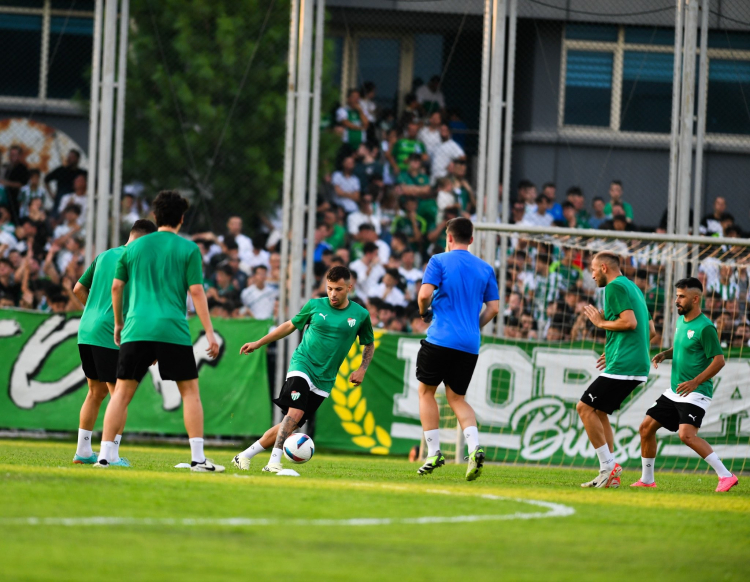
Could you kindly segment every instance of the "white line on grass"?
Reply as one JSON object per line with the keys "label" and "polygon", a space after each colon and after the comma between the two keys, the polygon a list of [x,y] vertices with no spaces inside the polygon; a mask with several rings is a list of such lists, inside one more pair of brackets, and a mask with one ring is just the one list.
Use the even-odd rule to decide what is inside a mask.
{"label": "white line on grass", "polygon": [[[443,516],[431,516],[407,518],[361,518],[339,519],[297,519],[293,520],[268,518],[157,518],[113,517],[98,516],[62,518],[48,517],[0,518],[0,525],[61,526],[206,526],[246,527],[283,525],[288,526],[376,526],[406,524],[417,525],[430,524],[539,519],[570,516],[576,512],[573,508],[560,504],[538,500],[518,498],[510,498],[486,494],[479,496],[485,499],[517,502],[545,508],[551,510],[546,512],[518,512],[506,514]],[[447,490],[438,492],[451,495]]]}

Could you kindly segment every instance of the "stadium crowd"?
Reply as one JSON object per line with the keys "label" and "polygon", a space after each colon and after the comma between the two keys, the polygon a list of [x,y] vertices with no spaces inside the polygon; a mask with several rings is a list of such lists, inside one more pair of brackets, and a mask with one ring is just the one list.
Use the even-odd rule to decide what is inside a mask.
{"label": "stadium crowd", "polygon": [[[416,299],[424,267],[431,256],[444,251],[446,221],[458,216],[476,217],[476,197],[467,173],[466,128],[457,110],[447,108],[437,76],[406,97],[404,112],[398,119],[393,111],[377,111],[374,83],[349,91],[345,102],[335,110],[333,129],[342,142],[335,159],[336,170],[324,177],[318,200],[316,229],[306,239],[314,248],[314,265],[305,268],[306,274],[315,277],[314,296],[325,296],[325,272],[334,265],[348,265],[354,276],[354,300],[368,307],[375,327],[396,331],[424,332],[427,326],[419,316]],[[0,307],[18,307],[53,312],[80,311],[82,306],[71,290],[84,271],[84,230],[86,210],[86,171],[78,167],[80,154],[72,149],[64,165],[42,176],[38,170],[25,166],[21,147],[11,146],[0,179]],[[514,236],[506,263],[507,281],[504,309],[505,335],[510,338],[553,341],[604,340],[583,314],[584,305],[601,302],[600,293],[587,273],[593,249]],[[277,217],[265,220],[252,238],[245,233],[241,216],[230,216],[223,231],[184,233],[199,245],[204,261],[206,291],[212,316],[269,319],[277,315],[281,261],[280,256],[281,220]],[[544,183],[539,190],[533,182],[522,179],[510,201],[508,222],[515,224],[609,230],[666,232],[666,211],[658,227],[640,227],[620,180],[611,180],[607,196],[594,196],[588,204],[582,188],[570,186],[562,197],[554,183]],[[723,342],[736,346],[750,344],[750,321],[747,316],[748,269],[708,260],[701,264],[698,274],[706,288],[705,311],[716,324]],[[664,311],[664,257],[658,244],[623,245],[624,271],[643,290],[659,333]],[[740,238],[743,234],[720,196],[714,200],[713,211],[701,220],[701,234]],[[150,216],[147,201],[132,187],[123,191],[121,215],[123,233],[139,218]],[[735,257],[740,265],[747,259],[739,248]]]}

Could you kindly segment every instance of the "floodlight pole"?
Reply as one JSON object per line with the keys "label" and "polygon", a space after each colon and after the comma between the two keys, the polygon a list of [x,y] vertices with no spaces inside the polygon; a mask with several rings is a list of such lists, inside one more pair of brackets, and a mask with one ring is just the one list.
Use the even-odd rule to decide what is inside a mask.
{"label": "floodlight pole", "polygon": [[[492,0],[485,0],[484,5],[482,61],[480,96],[480,113],[476,195],[477,199],[477,222],[485,221],[485,199],[487,156],[488,112],[489,102],[489,81],[491,54],[492,8]],[[483,249],[485,237],[484,233],[480,233],[476,238],[473,251],[477,256],[484,257]]]}
{"label": "floodlight pole", "polygon": [[112,196],[112,217],[110,246],[115,247],[121,244],[120,224],[121,216],[122,166],[123,161],[125,105],[126,91],[127,61],[129,23],[129,0],[121,0],[118,64],[117,71],[117,95],[115,119],[115,142]]}
{"label": "floodlight pole", "polygon": [[[699,74],[697,128],[695,162],[695,180],[693,194],[693,235],[699,234],[702,209],[703,171],[703,163],[706,121],[708,69],[707,42],[709,30],[709,16],[710,0],[703,0],[701,18],[701,36]],[[693,277],[697,272],[699,247],[693,246]]]}

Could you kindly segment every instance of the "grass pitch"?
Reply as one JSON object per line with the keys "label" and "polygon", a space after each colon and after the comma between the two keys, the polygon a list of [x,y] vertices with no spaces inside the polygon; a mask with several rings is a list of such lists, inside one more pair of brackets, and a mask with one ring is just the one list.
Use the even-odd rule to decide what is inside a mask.
{"label": "grass pitch", "polygon": [[716,477],[712,474],[657,474],[658,490],[632,490],[627,486],[640,475],[625,471],[621,490],[581,490],[579,483],[590,478],[590,472],[564,469],[487,466],[480,480],[469,484],[463,480],[464,466],[448,465],[426,477],[416,476],[417,465],[398,459],[317,455],[310,463],[297,467],[302,478],[286,478],[259,473],[269,455],[257,456],[249,473],[229,467],[234,450],[211,450],[208,455],[227,467],[225,475],[195,474],[172,466],[190,459],[188,447],[123,446],[133,468],[100,470],[71,463],[75,444],[0,440],[0,579],[5,580],[265,580],[279,577],[321,581],[400,580],[600,580],[604,578],[678,580],[747,580],[750,575],[750,480],[746,479],[728,494],[715,494]]}

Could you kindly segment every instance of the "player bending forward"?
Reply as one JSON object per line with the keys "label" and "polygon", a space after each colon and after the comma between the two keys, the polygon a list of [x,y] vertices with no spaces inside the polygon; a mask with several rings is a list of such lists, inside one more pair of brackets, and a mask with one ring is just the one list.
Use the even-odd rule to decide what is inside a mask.
{"label": "player bending forward", "polygon": [[595,326],[606,331],[605,353],[600,357],[597,367],[605,366],[605,370],[586,390],[577,405],[577,411],[583,423],[590,441],[600,461],[600,472],[596,478],[581,485],[582,487],[619,488],[622,469],[614,460],[614,436],[608,416],[620,407],[625,398],[640,384],[646,381],[649,371],[649,344],[653,324],[650,320],[643,294],[637,286],[621,273],[618,256],[607,252],[600,252],[593,257],[591,264],[592,277],[599,287],[605,287],[604,313],[590,305],[585,308],[586,315]]}
{"label": "player bending forward", "polygon": [[712,379],[724,366],[725,362],[716,329],[709,318],[701,313],[702,284],[698,279],[690,277],[677,282],[675,303],[680,317],[676,323],[673,347],[656,355],[652,360],[655,368],[665,359],[672,358],[671,385],[649,410],[640,427],[642,458],[642,476],[632,487],[656,487],[654,476],[654,464],[657,451],[656,431],[662,426],[673,432],[678,432],[680,439],[703,458],[716,472],[719,479],[715,492],[725,492],[738,484],[738,478],[727,469],[708,443],[696,435],[711,401],[713,393]]}
{"label": "player bending forward", "polygon": [[[206,459],[203,448],[203,411],[199,390],[198,375],[186,313],[186,299],[189,291],[197,314],[206,333],[208,357],[215,358],[220,350],[215,338],[203,287],[202,260],[198,245],[177,235],[182,225],[189,203],[176,191],[161,191],[152,204],[158,231],[131,243],[118,260],[112,287],[112,300],[114,316],[114,341],[120,348],[116,387],[105,414],[101,449],[96,467],[108,467],[114,460],[114,440],[118,428],[124,427],[128,406],[139,384],[153,362],[157,359],[162,379],[176,381],[183,401],[183,414],[191,450],[191,470],[199,472],[221,472],[225,468]],[[123,293],[126,283],[129,291],[127,319],[123,320]]]}
{"label": "player bending forward", "polygon": [[491,266],[471,254],[467,249],[473,240],[473,226],[470,220],[456,217],[447,223],[447,252],[433,256],[427,265],[418,297],[419,310],[425,322],[432,322],[418,354],[416,375],[419,382],[420,417],[428,449],[427,458],[418,471],[419,475],[428,474],[446,462],[440,450],[439,431],[439,410],[435,397],[437,387],[444,382],[447,400],[462,428],[469,452],[466,479],[471,482],[481,475],[485,454],[480,445],[474,410],[464,399],[477,362],[480,344],[480,329],[499,313],[499,295],[494,271]]}
{"label": "player bending forward", "polygon": [[347,267],[337,266],[329,270],[326,276],[328,298],[311,299],[293,319],[284,323],[260,340],[243,345],[239,354],[250,354],[264,345],[277,341],[309,325],[303,336],[302,341],[293,354],[285,382],[278,397],[273,401],[285,414],[281,423],[271,428],[256,442],[233,458],[234,467],[249,471],[252,457],[273,445],[273,449],[269,463],[261,471],[276,473],[282,470],[282,449],[284,441],[297,428],[301,427],[328,397],[339,369],[357,336],[363,349],[361,366],[348,378],[353,385],[361,385],[374,353],[374,338],[369,312],[363,307],[349,300],[348,293],[352,291],[351,274]]}
{"label": "player bending forward", "polygon": [[[78,327],[78,344],[83,370],[87,379],[89,390],[80,412],[77,449],[73,462],[77,464],[93,464],[97,462],[97,455],[93,453],[91,441],[92,433],[102,402],[107,394],[114,391],[116,382],[119,348],[114,342],[114,320],[111,289],[116,265],[126,246],[120,246],[106,251],[97,256],[72,290],[85,307]],[[155,232],[156,226],[149,220],[137,220],[131,229],[128,244],[140,237]],[[123,434],[120,426],[114,441],[112,465],[129,466],[127,460],[119,457],[119,445]]]}

